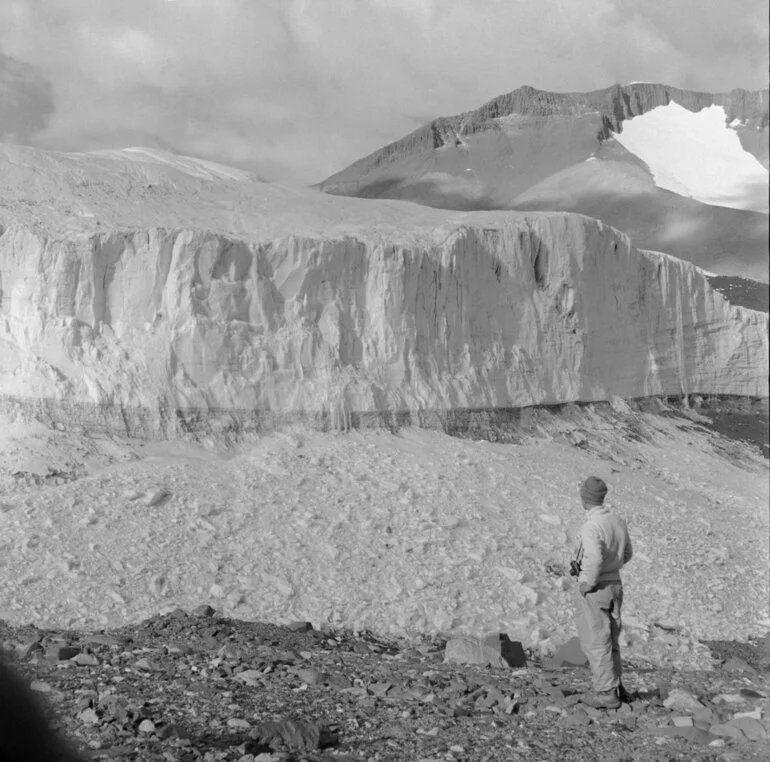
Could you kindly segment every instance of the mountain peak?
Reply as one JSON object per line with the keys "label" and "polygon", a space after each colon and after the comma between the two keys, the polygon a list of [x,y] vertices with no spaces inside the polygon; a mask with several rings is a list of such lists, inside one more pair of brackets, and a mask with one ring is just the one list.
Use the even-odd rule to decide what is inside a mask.
{"label": "mountain peak", "polygon": [[[767,281],[767,227],[768,91],[732,90],[726,93],[707,93],[648,82],[630,82],[588,92],[552,92],[525,85],[495,97],[475,109],[451,116],[440,117],[365,157],[316,186],[325,193],[373,198],[398,198],[436,207],[464,210],[502,209],[572,211],[594,216],[630,234],[639,247],[665,251],[725,275],[748,276]],[[688,177],[706,178],[706,155],[697,146],[711,145],[710,157],[722,168],[711,172],[708,193],[703,194],[691,183],[663,176],[671,173],[659,161],[657,176],[646,157],[635,154],[621,138],[626,123],[665,107],[664,126],[671,134],[657,139],[663,153],[692,126],[692,142],[678,163]],[[672,105],[692,114],[710,110],[702,119],[686,120]],[[740,168],[722,173],[735,159]],[[720,193],[720,176],[731,187]],[[684,155],[697,166],[683,167]],[[704,120],[710,132],[704,145]]]}

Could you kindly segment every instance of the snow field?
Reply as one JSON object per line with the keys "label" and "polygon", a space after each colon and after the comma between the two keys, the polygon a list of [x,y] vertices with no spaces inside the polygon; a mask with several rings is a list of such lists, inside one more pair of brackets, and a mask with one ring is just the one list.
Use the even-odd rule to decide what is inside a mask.
{"label": "snow field", "polygon": [[726,125],[726,116],[722,106],[712,106],[694,113],[672,101],[666,106],[661,106],[623,122],[622,132],[613,135],[616,141],[647,164],[658,187],[712,205],[768,213],[768,172],[755,157],[743,149],[737,133]]}
{"label": "snow field", "polygon": [[693,640],[677,657],[684,663],[705,663],[705,649],[694,638],[744,638],[768,629],[768,491],[766,462],[740,446],[735,463],[716,452],[701,434],[681,431],[669,420],[646,417],[641,443],[598,415],[582,432],[553,430],[520,446],[455,439],[433,432],[271,435],[233,458],[167,443],[147,446],[144,458],[112,466],[64,486],[0,494],[0,618],[43,626],[101,628],[138,620],[161,611],[209,602],[228,616],[279,622],[301,619],[394,635],[503,632],[545,652],[572,635],[572,579],[548,574],[546,563],[567,563],[574,548],[572,538],[582,516],[576,485],[589,473],[600,475],[610,484],[610,504],[628,520],[637,556],[624,573],[627,649],[639,658],[659,661],[659,641],[647,645],[653,621],[677,626]]}

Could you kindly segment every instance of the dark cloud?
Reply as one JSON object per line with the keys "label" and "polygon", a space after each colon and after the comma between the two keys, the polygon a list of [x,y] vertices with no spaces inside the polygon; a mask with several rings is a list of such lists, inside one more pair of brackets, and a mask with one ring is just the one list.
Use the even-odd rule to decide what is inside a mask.
{"label": "dark cloud", "polygon": [[45,129],[54,110],[53,89],[51,83],[35,71],[32,66],[0,53],[0,141],[23,143],[31,141],[35,135]]}

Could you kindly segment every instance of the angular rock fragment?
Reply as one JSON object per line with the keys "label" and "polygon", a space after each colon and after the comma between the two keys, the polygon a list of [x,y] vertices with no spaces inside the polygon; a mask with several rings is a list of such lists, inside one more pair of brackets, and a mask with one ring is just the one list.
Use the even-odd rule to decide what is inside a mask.
{"label": "angular rock fragment", "polygon": [[85,642],[89,644],[93,644],[109,646],[118,646],[119,642],[116,638],[102,633],[90,634],[85,638]]}
{"label": "angular rock fragment", "polygon": [[685,714],[689,713],[692,714],[704,708],[703,704],[690,693],[682,689],[673,689],[668,695],[663,702],[665,708]]}
{"label": "angular rock fragment", "polygon": [[722,723],[718,724],[712,725],[709,732],[713,735],[721,737],[734,738],[732,739],[740,740],[745,739],[745,737],[740,729],[731,723]]}
{"label": "angular rock fragment", "polygon": [[307,668],[309,669],[298,669],[295,673],[302,683],[309,685],[314,685],[323,683],[325,677],[323,673],[317,670]]}
{"label": "angular rock fragment", "polygon": [[449,663],[487,665],[498,668],[515,667],[521,667],[526,665],[526,656],[521,643],[517,641],[511,641],[506,634],[502,633],[488,636],[482,639],[465,636],[460,636],[449,640],[446,645],[444,655],[444,662]]}
{"label": "angular rock fragment", "polygon": [[238,680],[246,684],[246,685],[254,687],[262,684],[263,675],[261,671],[250,669],[249,670],[245,670],[234,675],[234,679]]}
{"label": "angular rock fragment", "polygon": [[72,659],[73,662],[79,666],[99,666],[99,660],[95,655],[87,653],[77,653]]}
{"label": "angular rock fragment", "polygon": [[693,743],[706,745],[715,739],[713,735],[699,728],[693,726],[687,727],[664,726],[653,728],[649,731],[652,735],[659,736],[670,736],[681,737]]}
{"label": "angular rock fragment", "polygon": [[755,674],[756,670],[744,660],[738,657],[733,656],[723,663],[721,669],[726,672],[742,672],[751,674]]}
{"label": "angular rock fragment", "polygon": [[175,723],[168,723],[156,729],[156,734],[160,739],[179,738],[185,738],[189,737],[189,733],[179,725]]}
{"label": "angular rock fragment", "polygon": [[284,719],[276,722],[265,722],[256,727],[256,741],[267,746],[273,750],[285,748],[295,751],[309,751],[326,748],[336,745],[338,741],[338,735],[329,729],[316,723],[299,720]]}
{"label": "angular rock fragment", "polygon": [[768,737],[767,731],[760,721],[752,717],[739,717],[731,719],[728,724],[738,729],[750,740],[757,741],[763,740]]}
{"label": "angular rock fragment", "polygon": [[62,645],[53,645],[47,650],[46,655],[47,658],[52,661],[65,661],[71,659],[80,653],[80,649],[74,646]]}
{"label": "angular rock fragment", "polygon": [[97,725],[100,723],[100,719],[97,713],[94,709],[90,708],[86,708],[81,711],[78,715],[78,719],[85,725]]}
{"label": "angular rock fragment", "polygon": [[544,666],[548,668],[578,666],[584,666],[588,664],[588,660],[581,648],[579,638],[573,637],[557,649],[556,653],[546,661]]}
{"label": "angular rock fragment", "polygon": [[293,632],[307,632],[313,630],[313,626],[312,623],[305,621],[297,621],[287,624],[286,626],[287,629]]}
{"label": "angular rock fragment", "polygon": [[161,488],[159,489],[151,490],[147,492],[143,501],[144,505],[151,507],[157,506],[166,501],[171,495],[169,491]]}

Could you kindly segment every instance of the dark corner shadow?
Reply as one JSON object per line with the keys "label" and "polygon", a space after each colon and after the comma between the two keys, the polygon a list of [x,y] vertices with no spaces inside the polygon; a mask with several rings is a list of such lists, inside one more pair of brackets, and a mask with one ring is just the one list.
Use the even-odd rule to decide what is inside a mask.
{"label": "dark corner shadow", "polygon": [[0,660],[0,759],[4,762],[85,762],[89,757],[79,754],[64,736],[54,730],[49,719],[50,714],[43,702],[30,688],[26,680],[7,664]]}
{"label": "dark corner shadow", "polygon": [[46,128],[55,109],[52,84],[38,73],[31,65],[0,53],[0,141],[25,144],[30,142],[35,135]]}

